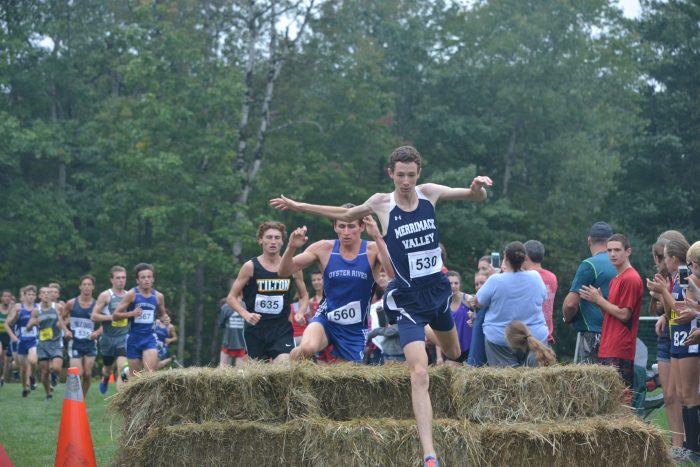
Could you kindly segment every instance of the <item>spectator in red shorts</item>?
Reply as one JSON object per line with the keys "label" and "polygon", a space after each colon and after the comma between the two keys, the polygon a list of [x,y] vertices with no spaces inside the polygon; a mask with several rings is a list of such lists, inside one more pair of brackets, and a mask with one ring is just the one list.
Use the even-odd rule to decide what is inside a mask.
{"label": "spectator in red shorts", "polygon": [[599,357],[603,364],[615,366],[628,389],[626,396],[631,403],[631,393],[629,389],[633,386],[634,366],[634,360],[639,319],[644,288],[643,282],[639,274],[631,265],[629,259],[632,251],[629,241],[624,235],[615,234],[607,240],[607,250],[609,258],[617,272],[617,276],[610,281],[608,299],[606,300],[599,289],[584,285],[580,291],[581,298],[589,301],[599,307],[604,314],[599,352]]}
{"label": "spectator in red shorts", "polygon": [[292,311],[291,318],[294,334],[295,345],[299,345],[305,329],[308,325],[309,320],[314,316],[317,309],[323,298],[323,274],[317,270],[311,273],[311,281],[315,294],[302,314],[295,308],[299,306],[298,302],[294,303],[295,307]]}
{"label": "spectator in red shorts", "polygon": [[224,329],[223,341],[220,353],[220,362],[219,367],[224,368],[232,366],[238,367],[242,366],[247,359],[247,355],[244,337],[244,319],[226,303],[226,297],[220,301],[221,307],[218,322],[220,327]]}

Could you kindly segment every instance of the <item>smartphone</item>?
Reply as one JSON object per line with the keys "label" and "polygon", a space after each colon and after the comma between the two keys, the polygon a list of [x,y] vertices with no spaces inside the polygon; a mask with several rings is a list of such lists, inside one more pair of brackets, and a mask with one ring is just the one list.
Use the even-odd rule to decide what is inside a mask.
{"label": "smartphone", "polygon": [[498,252],[492,252],[491,254],[491,258],[490,262],[492,267],[497,269],[501,267],[501,260],[500,253]]}
{"label": "smartphone", "polygon": [[688,267],[684,265],[682,265],[678,267],[679,286],[683,288],[687,288],[688,287],[689,275],[690,272]]}

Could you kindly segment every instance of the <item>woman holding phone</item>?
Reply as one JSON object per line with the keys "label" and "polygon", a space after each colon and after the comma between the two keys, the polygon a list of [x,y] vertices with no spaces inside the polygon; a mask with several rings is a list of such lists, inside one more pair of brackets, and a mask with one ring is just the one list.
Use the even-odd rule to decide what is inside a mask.
{"label": "woman holding phone", "polygon": [[[647,285],[652,291],[661,296],[669,329],[671,359],[669,385],[664,391],[676,391],[680,397],[683,423],[687,447],[692,453],[683,452],[676,445],[673,454],[675,458],[680,459],[693,455],[700,455],[700,424],[697,419],[700,415],[700,399],[698,395],[700,345],[685,346],[686,341],[692,330],[696,328],[698,320],[694,314],[679,313],[679,309],[684,307],[687,284],[687,271],[686,258],[689,247],[688,242],[682,239],[672,239],[667,242],[664,248],[664,261],[672,280],[670,287],[666,287],[666,281],[660,274],[656,275],[653,281],[648,281]],[[686,272],[684,280],[685,284],[681,284],[681,272]]]}

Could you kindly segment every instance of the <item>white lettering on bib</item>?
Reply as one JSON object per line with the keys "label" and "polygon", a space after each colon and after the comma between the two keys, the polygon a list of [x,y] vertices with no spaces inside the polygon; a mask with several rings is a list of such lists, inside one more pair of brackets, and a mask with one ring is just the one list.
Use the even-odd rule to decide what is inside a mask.
{"label": "white lettering on bib", "polygon": [[441,251],[439,247],[435,249],[426,251],[407,253],[411,278],[416,278],[425,276],[439,272],[442,268]]}
{"label": "white lettering on bib", "polygon": [[284,295],[266,295],[256,294],[255,303],[255,312],[263,314],[277,314],[281,313],[283,307],[284,301]]}
{"label": "white lettering on bib", "polygon": [[91,334],[94,330],[94,326],[93,322],[89,319],[81,318],[77,318],[71,317],[70,322],[71,328],[74,338],[79,339],[89,339]]}
{"label": "white lettering on bib", "polygon": [[342,325],[347,325],[359,323],[361,320],[361,305],[360,301],[355,301],[332,311],[327,312],[326,316],[328,320],[334,323]]}

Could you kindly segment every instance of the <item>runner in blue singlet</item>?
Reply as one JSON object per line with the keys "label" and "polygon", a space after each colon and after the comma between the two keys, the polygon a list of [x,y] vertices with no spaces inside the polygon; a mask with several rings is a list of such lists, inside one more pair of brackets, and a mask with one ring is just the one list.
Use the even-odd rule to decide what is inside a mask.
{"label": "runner in blue singlet", "polygon": [[157,343],[153,332],[156,319],[161,318],[167,314],[162,293],[158,292],[153,288],[154,278],[154,269],[152,265],[145,263],[139,263],[134,267],[137,285],[126,294],[112,315],[114,320],[121,320],[127,318],[129,322],[129,332],[126,344],[126,354],[128,361],[129,373],[128,378],[132,377],[134,373],[142,370],[156,371],[158,362]]}
{"label": "runner in blue singlet", "polygon": [[455,359],[461,354],[448,303],[451,292],[449,282],[441,271],[442,265],[434,206],[441,200],[463,200],[480,201],[486,198],[486,187],[492,184],[491,178],[479,176],[473,179],[469,188],[454,188],[430,183],[416,186],[421,170],[421,156],[413,147],[405,146],[395,149],[389,160],[388,173],[394,184],[394,193],[376,193],[362,205],[351,208],[315,205],[297,202],[283,196],[269,201],[273,207],[283,210],[288,209],[320,215],[344,222],[351,222],[372,214],[378,216],[396,276],[384,294],[385,311],[397,317],[401,341],[411,374],[413,405],[426,466],[437,466],[432,434],[432,410],[428,391],[427,356],[425,351],[423,326],[432,325],[439,345],[448,357]]}
{"label": "runner in blue singlet", "polygon": [[14,346],[13,351],[20,370],[20,380],[23,386],[22,397],[27,397],[33,387],[31,381],[36,371],[37,361],[37,354],[36,350],[37,340],[37,333],[36,328],[27,330],[27,326],[32,312],[38,306],[35,304],[37,292],[35,285],[27,285],[20,290],[21,303],[16,304],[8,316],[6,323],[8,333]]}
{"label": "runner in blue singlet", "polygon": [[[291,274],[319,262],[323,273],[324,300],[304,332],[300,345],[291,352],[290,359],[308,358],[332,344],[334,347],[331,353],[337,359],[362,363],[364,356],[364,348],[368,331],[367,322],[367,315],[375,283],[381,269],[380,256],[383,250],[374,242],[368,242],[361,239],[361,233],[366,229],[377,242],[384,243],[375,221],[369,216],[362,221],[343,222],[335,220],[334,228],[339,238],[335,240],[321,240],[311,245],[301,254],[294,256],[294,252],[306,242],[307,227],[297,228],[291,235],[279,271],[282,275]],[[384,254],[384,260],[388,265],[388,255]]]}

